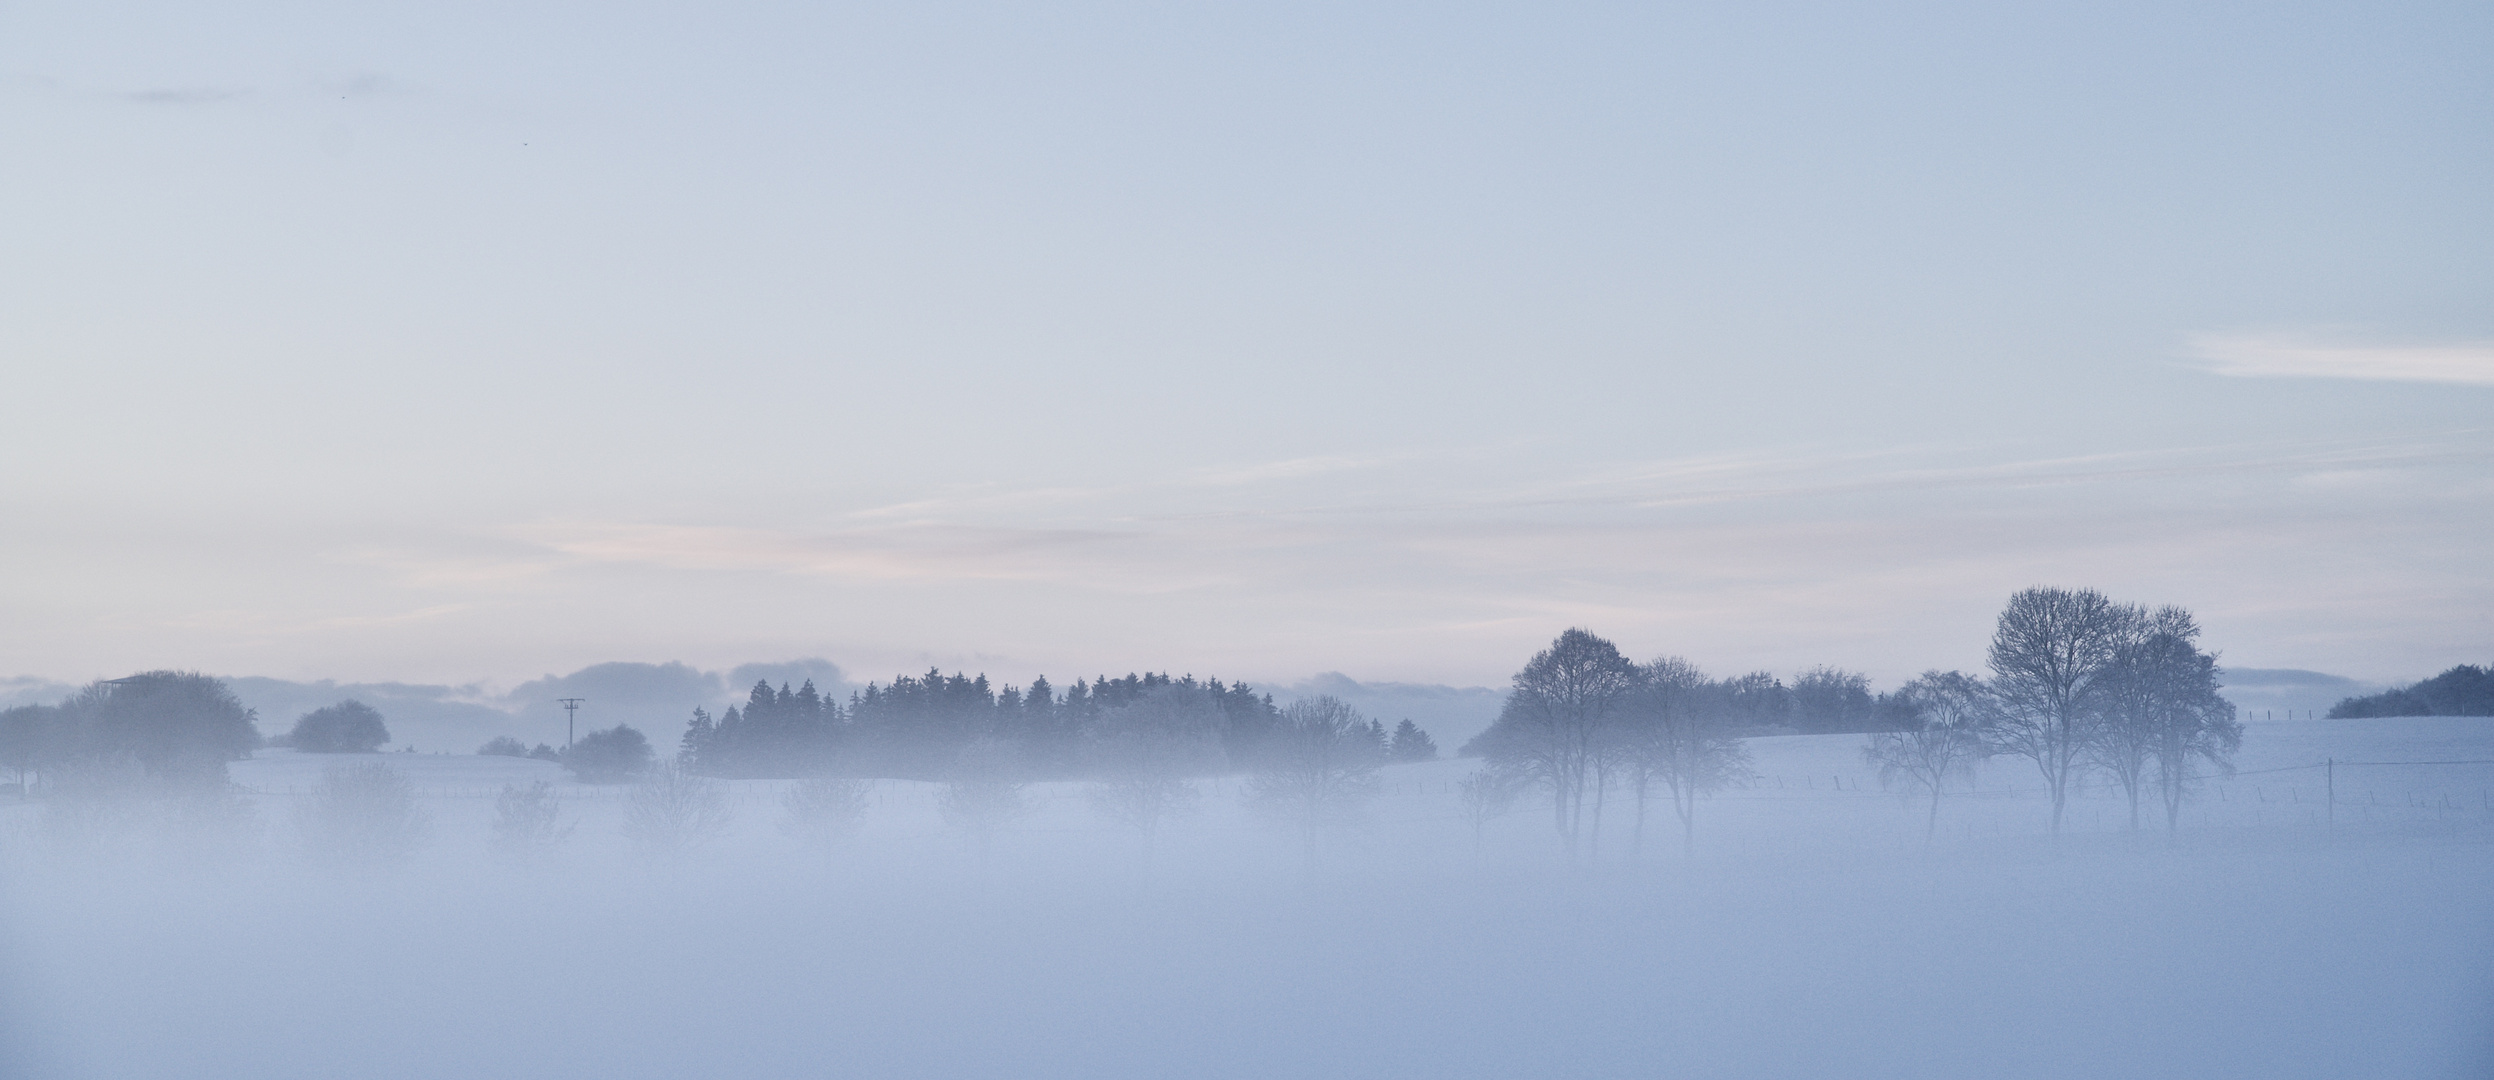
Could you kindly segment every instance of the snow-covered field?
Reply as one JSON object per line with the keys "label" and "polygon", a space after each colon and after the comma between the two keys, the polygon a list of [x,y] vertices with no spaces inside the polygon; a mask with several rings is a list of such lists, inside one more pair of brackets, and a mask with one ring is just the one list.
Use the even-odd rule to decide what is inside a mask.
{"label": "snow-covered field", "polygon": [[[253,793],[253,830],[203,853],[132,841],[94,851],[52,841],[35,805],[0,808],[0,1068],[29,1077],[1924,1077],[2479,1077],[2494,1075],[2494,765],[2344,765],[2329,825],[2319,762],[2494,760],[2494,720],[2446,718],[2251,723],[2235,780],[2214,783],[2185,810],[2182,837],[2127,833],[2124,803],[2097,787],[2072,805],[2070,836],[2050,842],[2039,778],[2003,760],[1942,808],[1938,841],[1924,845],[1921,807],[1880,791],[1852,736],[1754,739],[1757,782],[1700,803],[1694,855],[1682,856],[1667,802],[1651,805],[1643,851],[1634,850],[1632,802],[1607,800],[1598,849],[1574,864],[1559,856],[1545,812],[1527,801],[1475,840],[1450,791],[1469,761],[1392,768],[1370,824],[1329,836],[1312,864],[1295,839],[1244,814],[1236,780],[1207,784],[1203,810],[1166,827],[1151,848],[1093,815],[1080,785],[1034,786],[1035,809],[980,851],[940,821],[930,785],[883,781],[860,835],[826,856],[778,833],[780,782],[733,784],[734,828],[712,847],[661,863],[636,856],[622,837],[622,789],[570,785],[547,763],[471,756],[377,755],[423,792],[432,839],[400,865],[339,867],[305,855],[292,816],[335,758],[268,751],[232,771]],[[538,778],[558,781],[573,835],[541,866],[498,862],[485,844],[496,792]]]}

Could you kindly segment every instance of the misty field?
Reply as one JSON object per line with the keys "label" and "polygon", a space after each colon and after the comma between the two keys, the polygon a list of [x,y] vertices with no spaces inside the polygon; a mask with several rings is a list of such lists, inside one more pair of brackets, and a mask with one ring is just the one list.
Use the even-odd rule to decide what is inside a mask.
{"label": "misty field", "polygon": [[[1563,858],[1545,801],[1528,794],[1476,833],[1454,794],[1472,761],[1393,766],[1366,823],[1325,830],[1314,848],[1242,810],[1240,780],[1205,781],[1199,812],[1170,818],[1153,836],[1109,823],[1080,784],[1030,784],[1027,811],[981,840],[946,823],[934,784],[876,781],[855,835],[809,847],[779,829],[790,782],[728,781],[724,832],[663,856],[627,839],[628,787],[572,784],[552,763],[474,756],[261,754],[231,768],[248,810],[216,823],[115,820],[68,831],[36,804],[0,805],[0,1068],[28,1077],[692,1077],[900,1076],[1095,1077],[2462,1077],[2494,1068],[2494,765],[2306,765],[2494,759],[2494,726],[2479,717],[2250,723],[2234,779],[2208,782],[2183,812],[2181,835],[2127,831],[2127,804],[2099,786],[2079,796],[2057,843],[2033,771],[1999,758],[1943,803],[1927,844],[1922,804],[1881,791],[1853,735],[1750,739],[1754,778],[1698,803],[1694,851],[1684,855],[1667,800],[1650,804],[1640,850],[1632,801],[1606,797],[1589,853]],[[386,765],[412,790],[422,827],[402,859],[325,855],[301,808],[342,760]],[[531,858],[491,843],[500,792],[550,781],[557,826]]]}

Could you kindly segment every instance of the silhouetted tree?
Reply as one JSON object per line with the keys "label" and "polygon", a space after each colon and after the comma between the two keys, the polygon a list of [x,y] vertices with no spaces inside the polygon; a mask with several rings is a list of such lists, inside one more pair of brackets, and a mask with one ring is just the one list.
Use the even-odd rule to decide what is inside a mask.
{"label": "silhouetted tree", "polygon": [[1487,823],[1508,812],[1520,791],[1521,785],[1516,778],[1493,767],[1477,769],[1456,784],[1457,801],[1464,819],[1471,829],[1477,851],[1482,843]]}
{"label": "silhouetted tree", "polygon": [[2196,649],[2187,639],[2173,633],[2151,635],[2126,657],[2128,667],[2156,687],[2152,693],[2141,695],[2150,737],[2156,785],[2164,802],[2170,836],[2178,834],[2179,809],[2196,778],[2196,764],[2207,763],[2229,777],[2235,772],[2230,756],[2240,747],[2244,731],[2234,705],[2222,696],[2215,656]]}
{"label": "silhouetted tree", "polygon": [[529,756],[529,749],[525,743],[506,735],[493,738],[479,748],[477,752],[478,756],[505,756],[523,758]]}
{"label": "silhouetted tree", "polygon": [[1697,799],[1747,775],[1749,756],[1739,730],[1731,723],[1728,711],[1701,671],[1681,658],[1665,657],[1639,667],[1611,740],[1632,781],[1638,803],[1634,845],[1641,849],[1647,789],[1658,780],[1672,798],[1673,808],[1683,827],[1684,854],[1693,853],[1694,813]]}
{"label": "silhouetted tree", "polygon": [[1999,617],[1989,653],[1995,708],[1989,712],[1987,737],[1997,751],[2023,757],[2035,764],[2047,784],[2051,806],[2051,830],[2056,837],[2061,829],[2069,784],[2080,772],[2088,750],[2103,678],[2141,615],[2135,607],[2117,604],[2095,590],[2032,588],[2014,594]]}
{"label": "silhouetted tree", "polygon": [[1493,767],[1544,786],[1552,793],[1554,821],[1562,840],[1573,853],[1580,837],[1585,801],[1605,746],[1606,729],[1637,682],[1636,667],[1610,642],[1582,629],[1569,629],[1519,671],[1499,716],[1491,727],[1466,745],[1465,752],[1485,758]]}
{"label": "silhouetted tree", "polygon": [[793,691],[784,684],[777,690],[761,680],[754,684],[742,708],[730,707],[714,721],[705,710],[697,709],[682,740],[678,760],[694,771],[708,775],[742,778],[786,778],[813,775],[825,770],[842,749],[846,727],[839,703],[823,698],[809,679]]}
{"label": "silhouetted tree", "polygon": [[1806,734],[1866,733],[1878,726],[1879,720],[1867,675],[1823,666],[1810,669],[1797,676],[1789,689],[1789,718],[1794,727]]}
{"label": "silhouetted tree", "polygon": [[562,763],[585,783],[611,783],[625,781],[640,775],[650,768],[654,755],[645,735],[627,725],[619,724],[613,728],[591,732],[581,737],[562,756]]}
{"label": "silhouetted tree", "polygon": [[18,791],[22,795],[29,791],[30,777],[43,767],[58,735],[58,708],[39,705],[23,705],[0,711],[0,768],[8,769],[14,776]]}
{"label": "silhouetted tree", "polygon": [[1168,817],[1193,811],[1201,797],[1191,778],[1220,771],[1225,763],[1220,710],[1205,690],[1191,685],[1168,684],[1152,688],[1120,706],[1101,711],[1087,726],[1094,780],[1088,795],[1096,811],[1139,832],[1147,865],[1158,827]]}
{"label": "silhouetted tree", "polygon": [[1402,763],[1423,762],[1433,760],[1438,756],[1438,749],[1432,738],[1407,717],[1400,721],[1392,733],[1389,749],[1390,759]]}
{"label": "silhouetted tree", "polygon": [[1989,692],[1978,679],[1961,673],[1930,671],[1905,685],[1892,695],[1893,715],[1902,730],[1873,733],[1863,751],[1865,762],[1876,767],[1883,788],[1901,780],[1929,794],[1925,843],[1936,833],[1936,819],[1944,789],[1951,781],[1970,781],[1975,767],[1991,750],[1983,735],[1990,705]]}
{"label": "silhouetted tree", "polygon": [[1363,717],[1347,703],[1331,696],[1316,696],[1284,706],[1268,750],[1247,783],[1246,796],[1251,808],[1294,826],[1301,833],[1304,857],[1313,861],[1320,828],[1356,821],[1381,789],[1377,771],[1387,758]]}
{"label": "silhouetted tree", "polygon": [[2157,747],[2162,714],[2171,707],[2176,694],[2186,692],[2187,675],[2173,666],[2178,659],[2198,656],[2191,644],[2201,633],[2193,617],[2184,609],[2170,606],[2132,619],[2108,666],[2090,696],[2093,713],[2087,748],[2088,760],[2114,778],[2126,796],[2131,831],[2140,828],[2139,807],[2142,790],[2150,781],[2146,772]]}
{"label": "silhouetted tree", "polygon": [[2484,667],[2462,664],[2415,684],[2373,695],[2343,699],[2328,711],[2329,719],[2410,716],[2494,716],[2494,666]]}
{"label": "silhouetted tree", "polygon": [[391,740],[381,713],[358,701],[351,699],[309,712],[298,719],[285,739],[285,745],[299,751],[315,753],[350,753],[373,752]]}
{"label": "silhouetted tree", "polygon": [[222,788],[227,780],[226,763],[246,755],[260,743],[253,712],[242,705],[222,681],[196,673],[157,671],[91,684],[62,706],[60,736],[53,746],[56,767],[101,767],[112,758],[134,760],[153,784],[168,787]]}

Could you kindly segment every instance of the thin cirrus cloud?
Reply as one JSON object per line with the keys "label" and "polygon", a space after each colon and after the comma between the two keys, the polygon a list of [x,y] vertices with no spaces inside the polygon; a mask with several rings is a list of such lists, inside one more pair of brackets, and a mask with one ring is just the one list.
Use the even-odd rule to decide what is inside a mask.
{"label": "thin cirrus cloud", "polygon": [[1086,548],[1121,539],[1119,534],[1103,530],[994,528],[932,524],[811,535],[751,528],[610,523],[569,523],[540,526],[523,531],[547,548],[586,562],[635,564],[687,570],[780,572],[862,581],[977,578],[1006,579],[1054,576],[1058,569],[1036,556],[1069,548]]}
{"label": "thin cirrus cloud", "polygon": [[155,105],[192,105],[209,104],[236,99],[248,93],[248,89],[235,87],[158,87],[124,93],[119,97],[128,102]]}
{"label": "thin cirrus cloud", "polygon": [[2428,345],[2382,345],[2331,343],[2310,336],[2281,334],[2250,334],[2242,335],[2202,335],[2192,339],[2191,354],[2216,375],[2261,378],[2323,378],[2494,386],[2494,341]]}

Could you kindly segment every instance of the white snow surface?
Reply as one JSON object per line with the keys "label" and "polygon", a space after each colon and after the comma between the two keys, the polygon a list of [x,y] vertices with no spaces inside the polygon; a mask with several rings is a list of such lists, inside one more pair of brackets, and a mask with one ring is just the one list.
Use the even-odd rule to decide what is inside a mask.
{"label": "white snow surface", "polygon": [[[254,827],[203,847],[143,824],[116,843],[71,845],[46,826],[40,804],[0,805],[0,1075],[34,1078],[551,1077],[2087,1077],[2481,1077],[2494,1075],[2494,765],[2342,765],[2333,826],[2315,763],[2494,759],[2494,722],[2479,717],[2251,723],[2235,779],[2209,782],[2170,842],[2154,809],[2137,835],[2117,794],[2089,787],[2055,842],[2033,770],[2004,759],[1942,805],[1938,839],[1925,845],[1920,804],[1880,791],[1852,735],[1753,739],[1757,780],[1700,803],[1693,852],[1683,854],[1667,800],[1651,804],[1642,850],[1632,850],[1633,801],[1606,799],[1598,849],[1570,861],[1529,798],[1475,841],[1450,792],[1467,760],[1395,767],[1368,823],[1328,834],[1315,854],[1241,809],[1239,779],[1206,781],[1201,811],[1167,826],[1152,845],[1097,818],[1078,784],[1034,785],[1035,809],[981,850],[940,821],[931,784],[882,780],[862,832],[829,854],[800,846],[774,828],[786,782],[733,782],[734,828],[713,846],[665,861],[636,855],[620,832],[624,788],[577,786],[545,762],[468,756],[263,754],[232,769],[252,798]],[[310,856],[291,823],[307,792],[342,758],[388,763],[422,791],[431,841],[400,863],[340,866]],[[498,861],[485,843],[496,792],[537,778],[558,781],[573,835],[541,866]]]}

